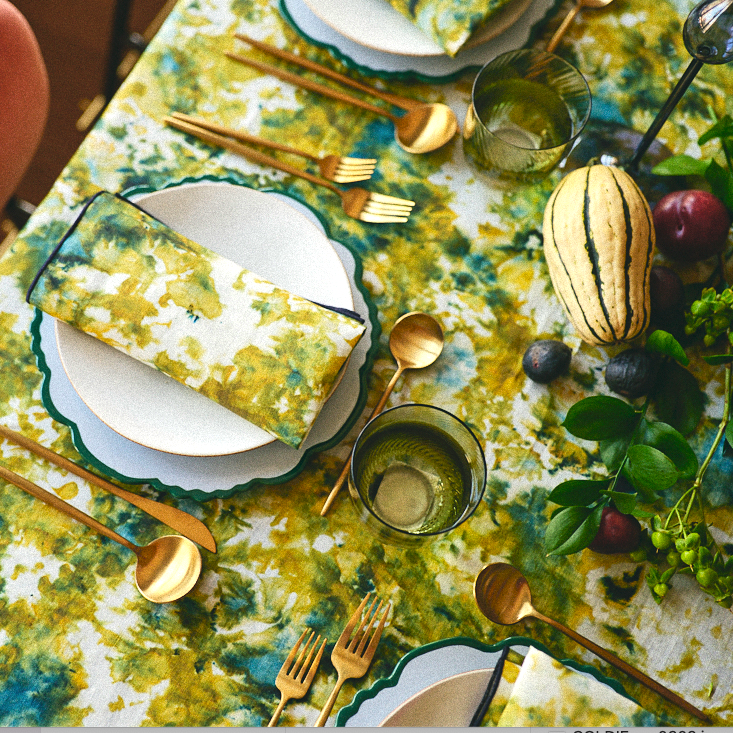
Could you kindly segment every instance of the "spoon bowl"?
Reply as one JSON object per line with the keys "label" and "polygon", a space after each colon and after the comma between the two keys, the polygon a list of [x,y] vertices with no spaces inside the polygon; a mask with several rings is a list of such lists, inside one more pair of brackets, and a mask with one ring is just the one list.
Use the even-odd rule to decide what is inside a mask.
{"label": "spoon bowl", "polygon": [[201,556],[197,546],[186,537],[175,535],[161,537],[144,546],[138,546],[67,502],[30,481],[0,465],[0,478],[1,478],[99,533],[132,551],[138,557],[135,573],[137,588],[146,599],[156,603],[166,603],[180,599],[192,589],[200,576],[202,564]]}
{"label": "spoon bowl", "polygon": [[392,117],[395,127],[395,138],[399,145],[407,152],[418,154],[430,152],[439,148],[448,143],[458,133],[458,123],[455,113],[447,105],[440,103],[430,103],[421,105],[413,108],[400,117]]}
{"label": "spoon bowl", "polygon": [[[398,367],[370,416],[370,420],[381,412],[398,379],[406,369],[424,368],[434,363],[442,351],[444,343],[444,336],[441,326],[435,318],[422,312],[410,312],[400,317],[394,324],[389,340],[389,347]],[[320,512],[321,516],[325,516],[339,492],[349,473],[351,462],[349,458],[325,502]]]}
{"label": "spoon bowl", "polygon": [[656,681],[630,665],[612,653],[569,628],[537,611],[532,604],[531,593],[529,583],[519,570],[506,563],[493,563],[483,568],[479,573],[474,584],[474,596],[480,611],[490,620],[501,625],[510,625],[528,617],[534,617],[543,621],[566,635],[598,656],[696,717],[709,722],[707,715]]}

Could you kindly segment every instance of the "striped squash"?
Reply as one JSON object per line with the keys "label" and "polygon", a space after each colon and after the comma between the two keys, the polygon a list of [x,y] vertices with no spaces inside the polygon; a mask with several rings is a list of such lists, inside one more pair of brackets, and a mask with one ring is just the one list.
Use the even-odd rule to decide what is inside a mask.
{"label": "striped squash", "polygon": [[649,284],[655,238],[652,215],[647,201],[632,178],[620,168],[598,164],[574,170],[562,179],[551,195],[544,213],[543,231],[545,256],[553,286],[570,320],[584,341],[591,344],[608,344],[630,341],[648,327],[650,311]]}

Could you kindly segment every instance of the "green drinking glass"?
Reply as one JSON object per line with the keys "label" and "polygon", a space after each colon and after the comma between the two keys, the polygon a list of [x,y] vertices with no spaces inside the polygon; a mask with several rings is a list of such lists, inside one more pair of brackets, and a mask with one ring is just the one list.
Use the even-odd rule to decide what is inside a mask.
{"label": "green drinking glass", "polygon": [[475,435],[463,421],[441,408],[420,404],[406,404],[381,412],[365,426],[354,445],[348,485],[352,500],[359,516],[369,530],[385,543],[407,546],[435,538],[455,528],[471,516],[481,501],[486,483],[486,465],[483,448]]}
{"label": "green drinking glass", "polygon": [[475,79],[463,131],[463,145],[466,156],[482,171],[499,180],[530,183],[540,180],[556,167],[569,151],[589,118],[591,110],[591,94],[586,80],[574,66],[555,54],[533,49],[521,49],[502,54],[485,65]]}

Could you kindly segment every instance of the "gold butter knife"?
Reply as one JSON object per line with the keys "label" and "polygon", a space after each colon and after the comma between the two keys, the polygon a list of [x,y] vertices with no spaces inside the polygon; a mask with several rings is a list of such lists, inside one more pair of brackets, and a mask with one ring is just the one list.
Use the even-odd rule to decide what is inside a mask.
{"label": "gold butter knife", "polygon": [[195,517],[181,510],[141,496],[121,488],[107,480],[79,466],[71,461],[16,431],[0,425],[0,436],[19,445],[34,454],[66,470],[127,501],[211,552],[217,552],[215,539],[205,524]]}

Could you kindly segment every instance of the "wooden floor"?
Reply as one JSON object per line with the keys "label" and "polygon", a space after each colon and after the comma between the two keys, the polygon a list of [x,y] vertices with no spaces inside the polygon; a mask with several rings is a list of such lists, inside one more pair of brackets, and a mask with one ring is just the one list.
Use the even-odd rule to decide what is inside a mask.
{"label": "wooden floor", "polygon": [[[83,139],[84,133],[76,130],[76,123],[82,114],[84,101],[88,101],[103,92],[115,0],[11,0],[28,20],[38,39],[49,73],[51,93],[50,116],[41,145],[17,193],[19,197],[36,205],[40,202]],[[162,0],[134,0],[127,30],[142,34],[166,3]]]}

